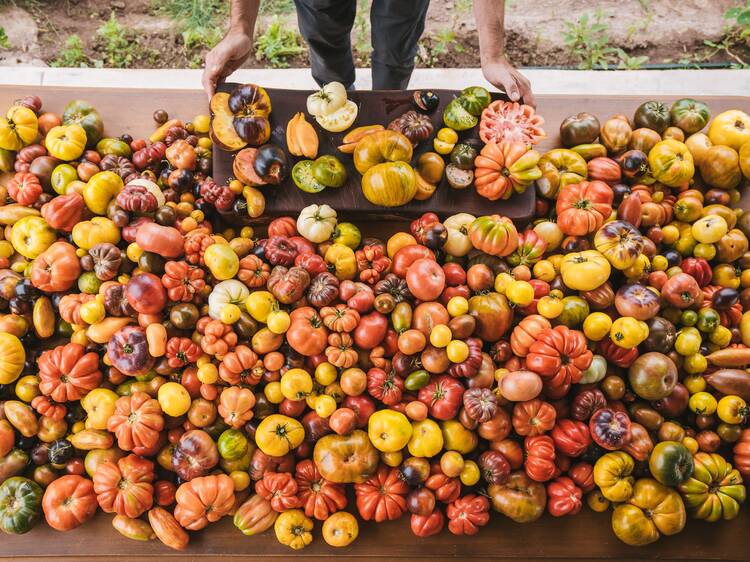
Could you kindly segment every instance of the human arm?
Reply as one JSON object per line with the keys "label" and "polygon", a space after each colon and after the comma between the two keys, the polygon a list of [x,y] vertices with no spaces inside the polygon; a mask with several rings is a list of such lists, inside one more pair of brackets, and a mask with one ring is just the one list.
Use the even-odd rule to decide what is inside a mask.
{"label": "human arm", "polygon": [[504,0],[474,0],[473,5],[479,39],[481,66],[485,77],[489,82],[498,88],[504,90],[512,101],[522,101],[533,106],[535,102],[530,83],[507,59],[504,54]]}
{"label": "human arm", "polygon": [[219,81],[224,79],[240,67],[250,54],[253,44],[252,39],[261,0],[231,0],[230,19],[229,29],[223,39],[206,55],[205,64],[202,80],[203,87],[210,99],[213,94]]}

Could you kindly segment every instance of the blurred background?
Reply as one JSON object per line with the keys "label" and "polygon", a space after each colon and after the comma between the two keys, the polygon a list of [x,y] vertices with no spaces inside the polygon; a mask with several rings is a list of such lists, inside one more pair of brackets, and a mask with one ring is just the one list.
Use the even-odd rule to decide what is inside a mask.
{"label": "blurred background", "polygon": [[[746,68],[750,63],[750,0],[603,0],[582,2],[578,0],[506,0],[507,53],[511,61],[519,66],[582,69],[715,68]],[[217,0],[0,0],[0,65],[111,68],[201,68],[205,53],[221,38],[227,23],[228,1]],[[418,68],[479,67],[478,49],[471,0],[431,0],[425,33],[420,43],[417,64]],[[308,67],[306,47],[298,31],[293,0],[263,0],[255,41],[255,52],[244,65],[249,68]],[[358,13],[352,35],[352,46],[358,66],[369,67],[370,46],[369,0],[358,0]]]}

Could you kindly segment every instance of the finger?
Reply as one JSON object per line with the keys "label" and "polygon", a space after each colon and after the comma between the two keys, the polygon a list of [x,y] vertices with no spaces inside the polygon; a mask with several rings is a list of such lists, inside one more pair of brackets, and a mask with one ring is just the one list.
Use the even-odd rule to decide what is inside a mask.
{"label": "finger", "polygon": [[519,82],[519,88],[522,100],[526,104],[536,108],[536,103],[535,98],[532,91],[530,83],[527,79],[522,82]]}
{"label": "finger", "polygon": [[210,101],[215,91],[216,86],[215,79],[207,66],[204,70],[202,77],[202,85]]}
{"label": "finger", "polygon": [[507,74],[502,80],[503,87],[510,100],[515,102],[520,100],[521,96],[520,91],[515,79],[511,74]]}

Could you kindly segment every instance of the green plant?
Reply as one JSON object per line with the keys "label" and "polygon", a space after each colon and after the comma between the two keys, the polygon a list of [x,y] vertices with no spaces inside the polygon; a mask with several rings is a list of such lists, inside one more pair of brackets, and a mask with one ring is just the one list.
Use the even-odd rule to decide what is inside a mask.
{"label": "green plant", "polygon": [[353,45],[354,49],[359,56],[364,59],[368,59],[372,51],[372,46],[370,38],[371,34],[370,20],[367,16],[368,8],[368,0],[358,0],[357,7],[357,11],[353,28],[354,30],[354,41]]}
{"label": "green plant", "polygon": [[270,15],[288,13],[292,12],[294,9],[294,4],[293,0],[261,0],[259,13],[265,15]]}
{"label": "green plant", "polygon": [[617,68],[621,70],[640,70],[649,60],[649,56],[631,56],[622,49],[617,49],[617,53],[618,61]]}
{"label": "green plant", "polygon": [[97,34],[101,41],[102,48],[104,53],[104,61],[105,66],[120,68],[126,68],[132,63],[135,50],[131,42],[136,43],[138,42],[134,39],[130,41],[128,30],[118,22],[114,11],[112,11],[109,20],[100,26],[97,30]]}
{"label": "green plant", "polygon": [[738,39],[745,39],[750,36],[750,0],[747,0],[744,6],[739,6],[728,9],[724,14],[725,19],[733,22],[732,26],[739,28],[739,32]]}
{"label": "green plant", "polygon": [[565,21],[564,41],[569,51],[579,61],[578,68],[589,70],[599,67],[607,69],[616,54],[616,49],[609,45],[609,26],[603,21],[604,15],[601,10],[597,10],[593,16],[589,13],[585,13],[576,21]]}
{"label": "green plant", "polygon": [[59,51],[57,56],[54,60],[50,62],[50,66],[55,67],[88,67],[91,61],[88,56],[84,53],[82,41],[77,34],[73,34],[67,37],[64,47]]}
{"label": "green plant", "polygon": [[228,2],[221,0],[154,0],[154,11],[165,14],[176,22],[186,48],[190,49],[204,47],[213,47],[221,38],[225,21],[228,15]]}
{"label": "green plant", "polygon": [[435,33],[432,37],[432,52],[436,55],[445,55],[451,50],[459,53],[464,51],[464,47],[460,43],[457,38],[455,31],[449,28],[442,28]]}
{"label": "green plant", "polygon": [[0,26],[0,48],[6,49],[10,49],[11,45],[8,37],[4,28],[4,27]]}
{"label": "green plant", "polygon": [[288,67],[288,59],[303,54],[305,50],[301,43],[301,37],[297,31],[280,21],[278,17],[275,17],[262,34],[257,37],[255,43],[256,58],[259,60],[266,60],[272,67],[279,68],[283,68]]}

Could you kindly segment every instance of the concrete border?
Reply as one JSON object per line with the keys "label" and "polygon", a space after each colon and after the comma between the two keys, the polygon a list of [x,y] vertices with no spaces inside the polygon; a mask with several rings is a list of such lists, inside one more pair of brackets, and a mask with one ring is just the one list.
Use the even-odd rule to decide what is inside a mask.
{"label": "concrete border", "polygon": [[[535,94],[644,95],[746,95],[750,88],[750,70],[586,71],[572,71],[537,69],[522,70],[531,80]],[[201,70],[185,69],[139,69],[133,70],[74,68],[4,67],[0,70],[0,84],[9,85],[91,87],[145,88],[190,90],[200,88]],[[314,89],[316,85],[307,69],[243,69],[233,74],[229,80],[258,83],[268,87],[303,89]],[[410,84],[411,88],[445,88],[456,89],[471,85],[488,85],[479,69],[416,69]],[[371,85],[370,69],[357,69],[356,88],[369,89]]]}

